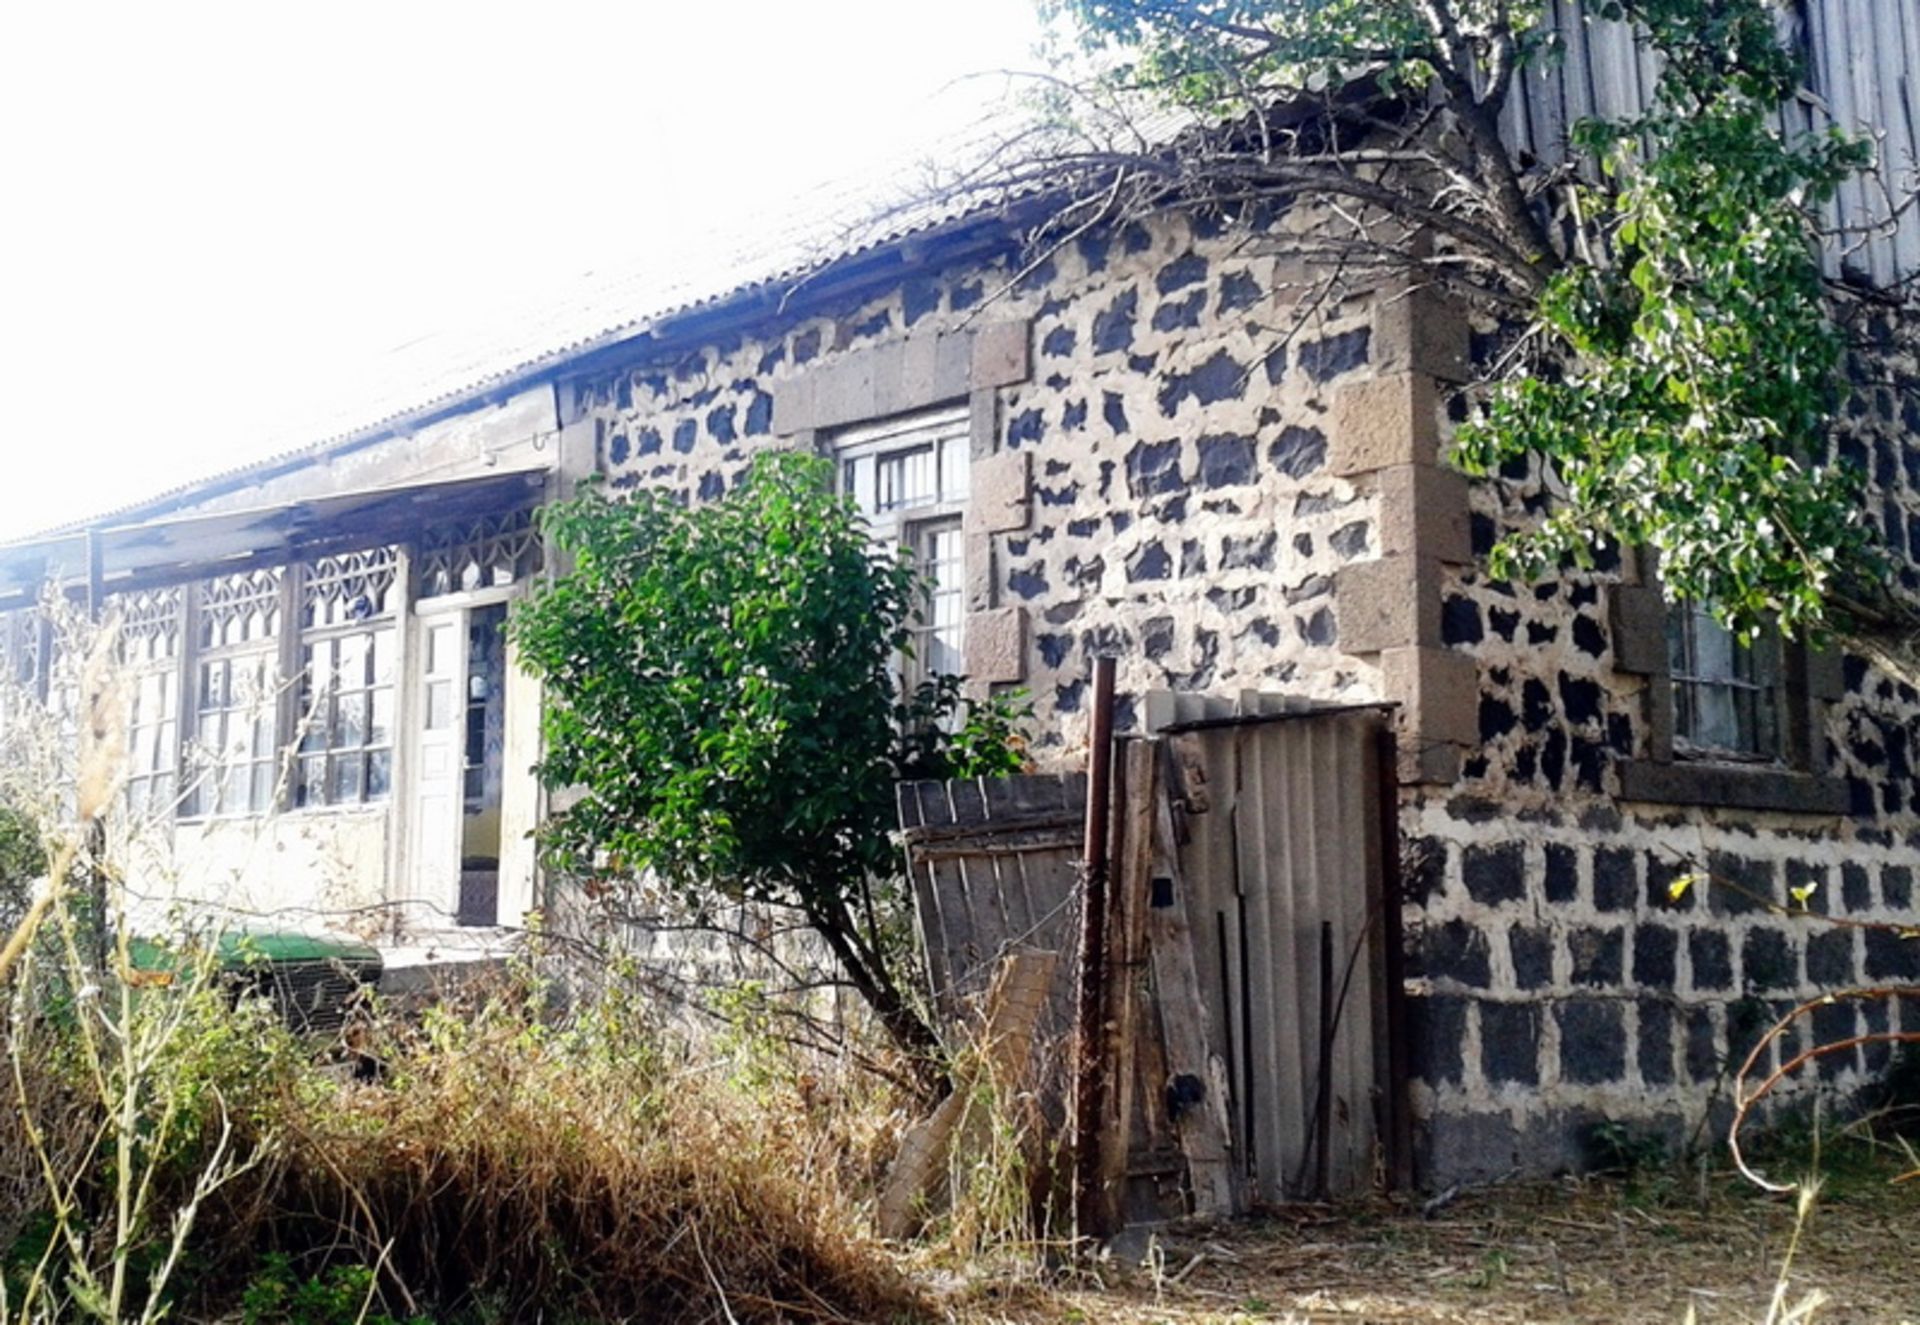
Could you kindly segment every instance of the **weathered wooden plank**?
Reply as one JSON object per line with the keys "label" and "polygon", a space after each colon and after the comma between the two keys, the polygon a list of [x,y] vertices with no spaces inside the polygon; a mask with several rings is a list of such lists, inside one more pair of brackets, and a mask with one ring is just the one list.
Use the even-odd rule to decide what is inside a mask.
{"label": "weathered wooden plank", "polygon": [[1165,1048],[1166,1094],[1178,1102],[1178,1112],[1169,1121],[1186,1162],[1194,1216],[1228,1216],[1246,1208],[1236,1185],[1231,1149],[1230,1090],[1226,1063],[1208,1013],[1210,1001],[1200,983],[1197,940],[1210,940],[1212,935],[1194,935],[1188,909],[1190,889],[1180,865],[1168,788],[1163,784],[1154,806],[1155,872],[1166,876],[1169,886],[1148,913],[1147,941],[1152,963],[1155,996]]}

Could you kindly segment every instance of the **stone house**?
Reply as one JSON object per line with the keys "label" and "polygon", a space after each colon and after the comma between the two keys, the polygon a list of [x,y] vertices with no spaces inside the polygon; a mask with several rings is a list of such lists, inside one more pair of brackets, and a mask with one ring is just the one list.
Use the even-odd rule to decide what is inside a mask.
{"label": "stone house", "polygon": [[[539,819],[537,687],[516,669],[499,631],[506,604],[544,571],[530,510],[595,474],[615,493],[654,487],[697,502],[723,494],[761,449],[800,446],[828,455],[877,530],[912,547],[934,588],[921,659],[1033,697],[1036,759],[1063,766],[1085,756],[1090,659],[1118,658],[1121,730],[1143,721],[1137,698],[1152,689],[1397,704],[1415,1107],[1430,1181],[1576,1163],[1582,1126],[1606,1118],[1676,1135],[1706,1116],[1728,1060],[1782,1006],[1835,985],[1920,978],[1920,944],[1776,917],[1763,904],[1803,896],[1816,912],[1911,922],[1920,849],[1920,692],[1863,658],[1773,641],[1740,651],[1706,617],[1664,603],[1650,567],[1629,553],[1535,585],[1490,581],[1483,554],[1547,499],[1533,468],[1472,483],[1442,462],[1454,395],[1491,343],[1433,292],[1360,288],[1317,310],[1290,341],[1285,216],[1260,225],[1189,212],[1086,234],[1033,264],[1019,247],[1017,217],[936,214],[799,270],[740,273],[689,298],[627,302],[595,336],[517,348],[504,368],[379,423],[59,534],[0,548],[8,665],[15,680],[47,686],[50,636],[29,605],[48,577],[122,610],[134,673],[129,794],[135,810],[174,806],[151,862],[154,894],[330,918],[393,912],[402,932],[511,923],[543,899],[526,832]],[[1885,384],[1853,396],[1833,443],[1870,473],[1872,517],[1907,558],[1900,582],[1920,588],[1920,366],[1910,328],[1883,326]],[[1822,1039],[1920,1017],[1920,1008],[1831,1008],[1810,1027]],[[1827,1060],[1821,1073],[1844,1086],[1885,1064],[1871,1052]],[[1721,882],[1672,893],[1673,880],[1702,870]]]}

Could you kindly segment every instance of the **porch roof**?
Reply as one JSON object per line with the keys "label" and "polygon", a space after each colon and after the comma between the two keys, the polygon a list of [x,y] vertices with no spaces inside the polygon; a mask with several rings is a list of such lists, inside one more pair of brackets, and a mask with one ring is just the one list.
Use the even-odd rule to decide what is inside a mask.
{"label": "porch roof", "polygon": [[0,544],[0,611],[30,605],[50,583],[67,592],[92,590],[103,594],[217,575],[254,566],[415,535],[427,525],[509,510],[535,502],[545,488],[546,469],[520,469],[471,477],[349,491],[306,498],[277,505],[95,528]]}

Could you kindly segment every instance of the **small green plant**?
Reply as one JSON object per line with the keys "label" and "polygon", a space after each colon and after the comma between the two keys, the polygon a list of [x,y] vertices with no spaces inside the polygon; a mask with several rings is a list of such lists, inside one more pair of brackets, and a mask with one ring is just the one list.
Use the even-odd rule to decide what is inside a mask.
{"label": "small green plant", "polygon": [[[361,1264],[335,1266],[304,1280],[295,1273],[291,1257],[283,1253],[268,1253],[242,1295],[242,1319],[246,1325],[403,1325],[399,1319],[373,1308],[376,1296],[375,1272]],[[409,1317],[404,1325],[429,1325],[425,1316]]]}

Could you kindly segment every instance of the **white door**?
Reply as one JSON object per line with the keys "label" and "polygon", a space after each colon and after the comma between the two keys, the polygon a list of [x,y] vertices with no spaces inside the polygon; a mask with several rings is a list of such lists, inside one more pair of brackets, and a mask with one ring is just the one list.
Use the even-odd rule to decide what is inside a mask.
{"label": "white door", "polygon": [[430,924],[453,925],[459,902],[463,818],[468,642],[468,613],[462,609],[419,615],[419,685],[413,710],[418,720],[413,802],[411,807],[413,896],[427,906]]}

